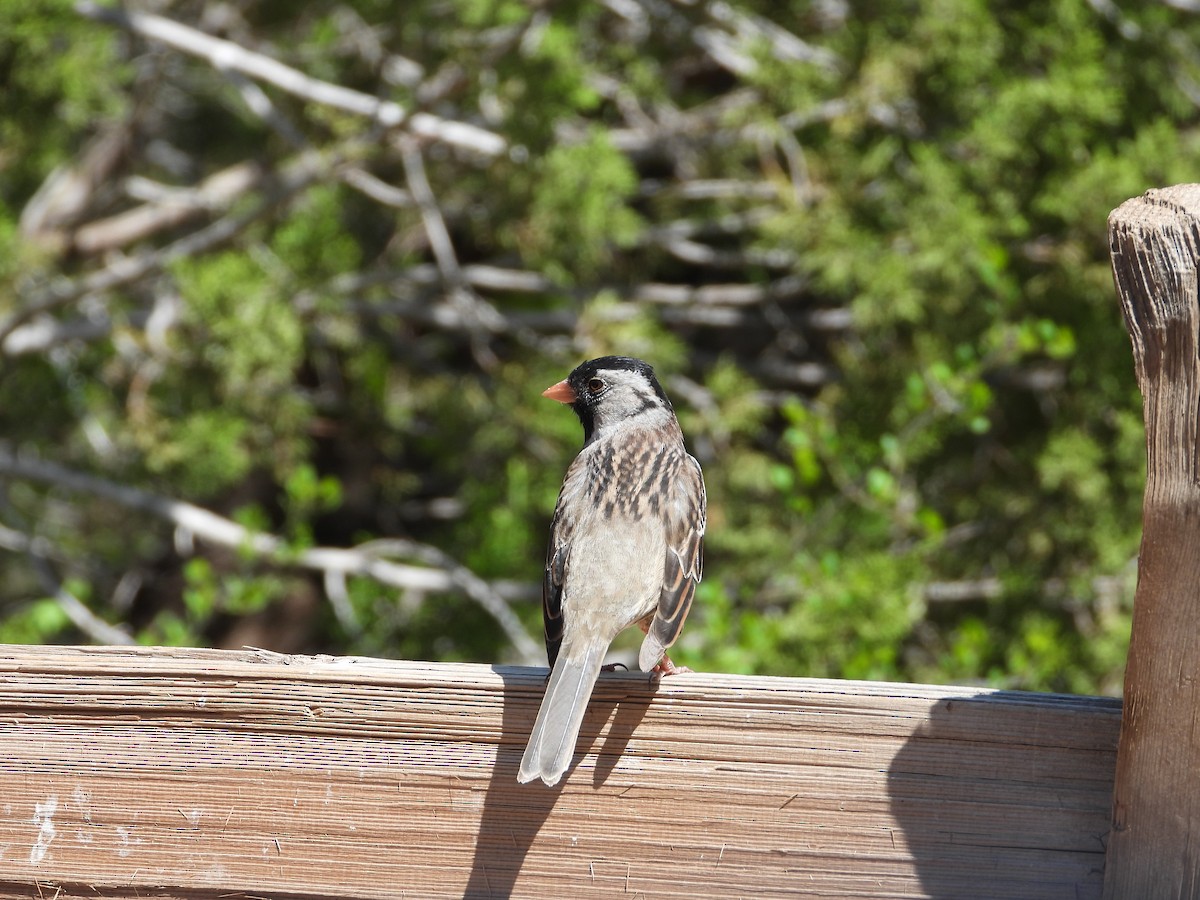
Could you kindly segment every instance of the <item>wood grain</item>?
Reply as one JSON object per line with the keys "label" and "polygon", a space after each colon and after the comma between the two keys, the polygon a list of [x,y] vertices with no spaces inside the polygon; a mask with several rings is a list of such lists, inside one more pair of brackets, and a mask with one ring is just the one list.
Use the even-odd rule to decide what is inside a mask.
{"label": "wood grain", "polygon": [[1137,588],[1124,690],[1125,720],[1122,724],[1104,897],[1200,898],[1200,616],[1200,353],[1200,300],[1197,289],[1197,270],[1200,265],[1200,185],[1182,185],[1152,191],[1121,205],[1108,219],[1114,277],[1133,346],[1135,369],[1143,399],[1147,446],[1147,474]]}
{"label": "wood grain", "polygon": [[684,674],[653,683],[644,674],[604,674],[587,713],[575,766],[557,788],[516,784],[515,771],[543,689],[545,670],[195,650],[3,647],[0,658],[0,897],[642,897],[1075,898],[1100,896],[1120,708],[1116,700],[912,685]]}

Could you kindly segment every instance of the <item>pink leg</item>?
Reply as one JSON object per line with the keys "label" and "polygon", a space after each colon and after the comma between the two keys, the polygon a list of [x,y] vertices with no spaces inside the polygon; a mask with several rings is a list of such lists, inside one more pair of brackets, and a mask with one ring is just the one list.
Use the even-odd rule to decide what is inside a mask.
{"label": "pink leg", "polygon": [[665,653],[662,659],[651,671],[654,673],[666,676],[694,672],[689,667],[676,665]]}

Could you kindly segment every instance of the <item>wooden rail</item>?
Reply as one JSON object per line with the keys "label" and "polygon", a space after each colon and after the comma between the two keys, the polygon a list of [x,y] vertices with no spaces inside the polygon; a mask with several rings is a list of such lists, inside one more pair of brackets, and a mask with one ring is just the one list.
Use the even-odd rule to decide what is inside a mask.
{"label": "wooden rail", "polygon": [[1099,898],[1121,709],[1118,700],[911,685],[695,674],[653,682],[640,673],[603,675],[588,712],[575,765],[558,788],[516,784],[516,768],[543,689],[545,670],[174,649],[0,647],[0,897],[628,897]]}

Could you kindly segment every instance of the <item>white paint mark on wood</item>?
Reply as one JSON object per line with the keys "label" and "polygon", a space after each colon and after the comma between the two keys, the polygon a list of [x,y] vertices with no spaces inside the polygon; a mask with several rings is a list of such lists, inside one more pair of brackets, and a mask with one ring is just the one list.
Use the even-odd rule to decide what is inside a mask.
{"label": "white paint mark on wood", "polygon": [[76,785],[72,794],[72,800],[78,810],[81,817],[86,824],[92,824],[90,806],[91,796],[91,792],[82,785]]}
{"label": "white paint mark on wood", "polygon": [[143,843],[142,839],[134,834],[134,828],[129,826],[119,825],[115,828],[118,842],[117,849],[118,857],[125,858],[129,857],[137,846]]}
{"label": "white paint mark on wood", "polygon": [[203,812],[200,808],[185,809],[181,808],[178,810],[185,820],[193,827],[199,827],[200,819]]}
{"label": "white paint mark on wood", "polygon": [[35,810],[33,818],[33,822],[39,829],[34,843],[31,849],[29,860],[31,865],[39,865],[45,857],[56,834],[56,829],[52,818],[58,807],[58,800],[56,795],[50,795],[45,802],[35,802]]}

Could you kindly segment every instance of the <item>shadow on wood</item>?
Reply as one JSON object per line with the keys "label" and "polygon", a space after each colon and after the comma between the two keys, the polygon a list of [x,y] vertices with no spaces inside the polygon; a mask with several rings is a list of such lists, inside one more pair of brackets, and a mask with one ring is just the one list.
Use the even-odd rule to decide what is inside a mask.
{"label": "shadow on wood", "polygon": [[[529,677],[494,668],[504,684],[504,701],[500,729],[500,745],[483,805],[465,897],[510,897],[529,851],[567,782],[548,787],[539,781],[515,788],[520,760],[537,709],[528,710]],[[625,751],[632,734],[648,708],[657,684],[644,674],[602,673],[593,701],[589,704],[572,766],[577,765],[597,741],[604,726],[608,725],[601,747],[596,751],[592,782],[595,788],[603,786]],[[619,700],[614,693],[618,689],[627,693]]]}
{"label": "shadow on wood", "polygon": [[1112,718],[1097,718],[1094,701],[1077,697],[999,691],[938,700],[930,708],[928,718],[899,749],[889,769],[888,789],[893,811],[915,863],[925,895],[942,900],[989,897],[1017,900],[1099,897],[1102,889],[1104,855],[1115,752]]}

